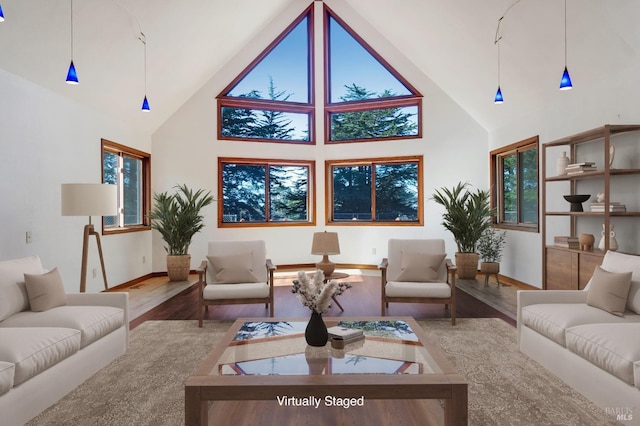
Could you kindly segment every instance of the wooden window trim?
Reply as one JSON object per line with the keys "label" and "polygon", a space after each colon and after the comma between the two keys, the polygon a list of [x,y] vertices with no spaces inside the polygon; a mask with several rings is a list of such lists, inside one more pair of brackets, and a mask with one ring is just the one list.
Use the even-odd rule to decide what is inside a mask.
{"label": "wooden window trim", "polygon": [[[423,156],[404,156],[399,157],[362,158],[358,159],[330,160],[325,161],[325,177],[326,181],[325,190],[325,224],[328,226],[424,226],[424,209]],[[418,221],[377,221],[373,219],[370,221],[334,221],[332,208],[333,204],[333,195],[334,191],[332,170],[334,166],[348,166],[369,165],[374,166],[380,164],[395,164],[409,163],[418,163],[418,175],[417,179],[418,183]],[[372,190],[371,207],[371,216],[375,219],[375,174],[372,178],[371,192]]]}
{"label": "wooden window trim", "polygon": [[[539,233],[540,213],[539,214],[540,199],[540,193],[539,140],[539,136],[534,136],[491,151],[489,157],[490,163],[491,195],[490,199],[491,203],[491,207],[496,209],[497,215],[492,218],[494,227],[504,229]],[[504,213],[501,209],[499,200],[502,198],[501,177],[501,167],[499,159],[508,155],[515,154],[516,158],[516,169],[520,171],[520,154],[531,149],[536,149],[538,158],[537,177],[537,211],[537,223],[521,222],[521,213],[519,204],[518,206],[518,222],[501,222],[499,218],[503,217]],[[518,173],[518,183],[517,188],[519,201],[521,198],[521,191],[520,178]]]}
{"label": "wooden window trim", "polygon": [[[238,228],[261,227],[279,227],[302,226],[316,226],[315,181],[316,177],[314,160],[294,160],[272,159],[243,158],[233,157],[218,157],[218,187],[217,196],[218,218],[217,222],[218,228]],[[223,222],[224,209],[223,194],[223,169],[225,164],[234,164],[264,166],[268,169],[269,166],[286,165],[301,166],[308,167],[309,173],[307,188],[308,221],[286,222]],[[269,207],[267,204],[266,208],[265,217],[268,219]],[[268,180],[266,184],[268,191]]]}
{"label": "wooden window trim", "polygon": [[151,154],[103,138],[101,141],[101,151],[100,158],[102,182],[104,183],[104,153],[108,152],[120,155],[121,154],[138,159],[142,161],[143,176],[142,191],[142,224],[136,225],[130,225],[122,227],[105,227],[104,221],[104,217],[101,218],[102,226],[102,235],[108,235],[135,232],[152,230],[148,216],[151,204]]}

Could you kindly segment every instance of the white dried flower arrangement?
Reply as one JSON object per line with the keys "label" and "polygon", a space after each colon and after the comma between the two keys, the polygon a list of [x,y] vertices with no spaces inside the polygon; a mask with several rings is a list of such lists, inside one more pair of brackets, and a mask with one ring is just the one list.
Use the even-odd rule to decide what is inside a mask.
{"label": "white dried flower arrangement", "polygon": [[321,314],[327,312],[331,306],[331,297],[335,295],[339,295],[352,286],[348,283],[339,283],[335,280],[331,280],[326,283],[324,281],[324,275],[321,270],[317,270],[311,280],[305,271],[298,272],[298,279],[293,281],[292,293],[297,294],[299,299],[304,306],[317,313]]}

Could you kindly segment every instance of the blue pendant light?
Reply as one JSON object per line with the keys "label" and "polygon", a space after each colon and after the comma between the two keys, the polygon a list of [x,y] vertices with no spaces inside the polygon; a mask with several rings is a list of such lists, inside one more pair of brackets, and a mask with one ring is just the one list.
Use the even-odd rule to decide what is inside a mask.
{"label": "blue pendant light", "polygon": [[141,31],[138,39],[142,42],[144,49],[144,93],[145,93],[141,109],[142,111],[146,112],[150,111],[150,108],[146,93],[147,91],[147,57],[146,42],[146,38],[145,34]]}
{"label": "blue pendant light", "polygon": [[71,7],[70,8],[70,25],[71,29],[70,34],[71,58],[70,66],[67,73],[66,82],[69,84],[78,84],[79,82],[75,66],[73,60],[73,50],[74,52],[73,45],[73,0],[70,0]]}
{"label": "blue pendant light", "polygon": [[0,22],[3,22],[5,20],[3,12],[1,5],[0,6]]}
{"label": "blue pendant light", "polygon": [[502,104],[504,101],[500,86],[499,85],[494,99],[494,103],[497,104]]}
{"label": "blue pendant light", "polygon": [[501,104],[505,101],[504,100],[501,90],[500,83],[500,46],[499,42],[501,38],[496,37],[495,45],[496,43],[498,47],[498,88],[494,98],[494,103],[497,104]]}
{"label": "blue pendant light", "polygon": [[572,82],[568,71],[567,64],[567,29],[566,31],[567,23],[566,25],[567,19],[567,13],[566,0],[564,2],[564,43],[565,65],[564,70],[561,79],[559,87],[560,90],[568,90],[572,89]]}
{"label": "blue pendant light", "polygon": [[71,61],[66,78],[66,82],[69,84],[78,84],[78,79],[76,70],[72,59]]}

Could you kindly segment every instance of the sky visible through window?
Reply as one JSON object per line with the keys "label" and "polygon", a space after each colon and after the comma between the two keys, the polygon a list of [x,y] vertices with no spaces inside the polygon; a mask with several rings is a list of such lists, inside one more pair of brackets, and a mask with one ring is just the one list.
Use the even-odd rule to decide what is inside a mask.
{"label": "sky visible through window", "polygon": [[308,17],[300,22],[271,52],[260,61],[258,65],[239,82],[227,95],[235,97],[249,93],[255,90],[259,91],[262,99],[268,99],[270,80],[271,78],[277,92],[284,91],[289,95],[288,101],[306,103],[310,103],[308,75],[308,60],[309,56],[307,40],[307,33]]}
{"label": "sky visible through window", "polygon": [[341,102],[341,97],[347,96],[347,87],[354,84],[378,95],[387,90],[397,96],[412,94],[409,90],[396,78],[374,57],[364,48],[334,19],[330,17],[330,48],[331,56],[330,65],[331,87],[330,103]]}

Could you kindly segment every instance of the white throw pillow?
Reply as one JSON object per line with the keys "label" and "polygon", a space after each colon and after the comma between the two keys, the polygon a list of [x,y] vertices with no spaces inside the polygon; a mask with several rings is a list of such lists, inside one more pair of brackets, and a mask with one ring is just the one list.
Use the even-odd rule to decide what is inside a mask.
{"label": "white throw pillow", "polygon": [[612,251],[608,251],[605,255],[601,266],[607,271],[616,272],[624,272],[631,271],[632,273],[631,284],[627,301],[627,308],[635,313],[640,314],[640,256],[621,253]]}
{"label": "white throw pillow", "polygon": [[587,296],[587,304],[606,311],[617,316],[623,316],[624,314],[630,287],[632,272],[615,273],[607,271],[599,266],[597,266],[593,274]]}
{"label": "white throw pillow", "polygon": [[206,256],[213,269],[214,282],[225,284],[248,283],[253,283],[260,282],[253,272],[252,265],[253,265],[252,256],[252,252],[246,252],[233,255],[219,256]]}
{"label": "white throw pillow", "polygon": [[55,307],[67,305],[67,303],[65,291],[61,276],[57,268],[54,269],[44,274],[24,274],[27,293],[28,294],[31,311],[38,312],[46,311]]}
{"label": "white throw pillow", "polygon": [[433,254],[405,251],[401,251],[401,270],[397,277],[392,281],[411,282],[430,282],[438,280],[438,272],[447,254]]}
{"label": "white throw pillow", "polygon": [[25,286],[24,277],[24,273],[37,274],[45,273],[38,255],[24,258],[4,261],[0,262],[0,322],[12,315],[25,310],[29,309],[29,301]]}

